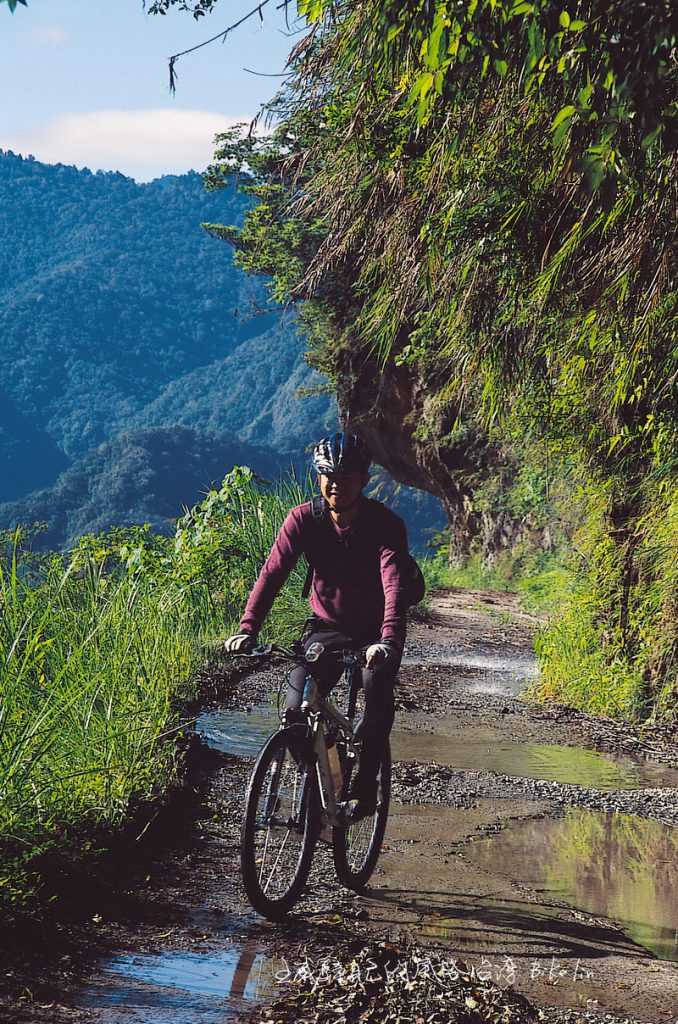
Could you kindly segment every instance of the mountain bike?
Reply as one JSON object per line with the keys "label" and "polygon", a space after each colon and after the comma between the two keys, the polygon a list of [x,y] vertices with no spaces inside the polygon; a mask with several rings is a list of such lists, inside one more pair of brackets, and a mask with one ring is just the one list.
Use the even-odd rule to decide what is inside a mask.
{"label": "mountain bike", "polygon": [[286,710],[281,719],[281,728],[270,736],[259,753],[248,787],[241,836],[241,869],[245,889],[252,906],[262,915],[274,921],[284,917],[301,895],[309,874],[315,847],[323,830],[330,827],[334,866],[340,882],[355,891],[361,891],[374,871],[381,848],[389,810],[391,782],[390,745],[386,745],[378,775],[377,805],[374,814],[355,821],[351,820],[350,780],[360,754],[360,728],[353,725],[361,679],[362,654],[348,650],[335,655],[342,661],[348,692],[348,708],[345,716],[329,698],[323,697],[312,673],[313,664],[325,652],[321,643],[312,644],[305,653],[300,642],[289,648],[274,644],[258,647],[250,654],[239,656],[261,658],[274,653],[308,670],[300,710]]}

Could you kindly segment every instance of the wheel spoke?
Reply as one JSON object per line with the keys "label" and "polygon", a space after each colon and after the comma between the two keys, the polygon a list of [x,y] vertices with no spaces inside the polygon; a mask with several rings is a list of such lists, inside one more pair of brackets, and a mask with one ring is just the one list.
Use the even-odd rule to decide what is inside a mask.
{"label": "wheel spoke", "polygon": [[[291,872],[300,854],[299,848],[301,835],[291,822],[295,822],[298,797],[298,773],[296,766],[292,768],[289,760],[283,756],[278,761],[273,763],[269,782],[266,803],[266,834],[259,877],[262,890],[266,895],[275,893],[287,884]],[[298,843],[290,842],[290,836],[297,835]],[[287,778],[292,770],[294,773],[291,779]],[[280,876],[275,875],[280,866]]]}
{"label": "wheel spoke", "polygon": [[308,874],[314,843],[314,829],[308,819],[316,803],[303,796],[312,782],[307,765],[298,763],[293,756],[290,747],[293,741],[289,730],[282,730],[271,738],[261,752],[251,781],[243,830],[241,860],[246,891],[256,910],[275,918],[287,910],[299,893]]}
{"label": "wheel spoke", "polygon": [[390,794],[390,748],[387,747],[378,776],[377,805],[373,814],[343,828],[334,828],[333,833],[333,851],[335,867],[339,878],[345,885],[358,891],[363,887],[374,870],[380,851],[389,810]]}
{"label": "wheel spoke", "polygon": [[266,894],[269,885],[284,849],[292,830],[288,830],[279,849],[278,854],[269,874],[268,882],[263,886],[263,890]]}

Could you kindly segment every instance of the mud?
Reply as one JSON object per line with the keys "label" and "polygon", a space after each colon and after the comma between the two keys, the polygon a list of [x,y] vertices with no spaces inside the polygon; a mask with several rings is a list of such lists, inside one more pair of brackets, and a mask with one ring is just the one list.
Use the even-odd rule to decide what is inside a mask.
{"label": "mud", "polygon": [[342,938],[383,936],[443,949],[473,965],[481,978],[512,986],[539,1006],[547,1023],[630,1020],[658,1024],[678,1021],[678,916],[675,895],[678,878],[678,751],[672,735],[642,735],[630,727],[563,708],[532,705],[518,697],[537,673],[530,649],[535,620],[521,612],[513,595],[448,592],[435,596],[429,616],[412,624],[398,692],[398,714],[394,731],[394,800],[383,852],[367,893],[357,898],[335,882],[329,848],[320,844],[307,892],[285,926],[258,920],[244,903],[238,872],[239,827],[243,794],[255,751],[276,722],[275,691],[286,679],[283,665],[248,674],[200,717],[197,731],[212,750],[195,782],[193,812],[155,846],[150,859],[121,856],[106,882],[53,921],[33,928],[30,952],[15,948],[0,1019],[15,1022],[132,1021],[153,1024],[237,1019],[274,998],[282,970],[304,957],[321,957]]}

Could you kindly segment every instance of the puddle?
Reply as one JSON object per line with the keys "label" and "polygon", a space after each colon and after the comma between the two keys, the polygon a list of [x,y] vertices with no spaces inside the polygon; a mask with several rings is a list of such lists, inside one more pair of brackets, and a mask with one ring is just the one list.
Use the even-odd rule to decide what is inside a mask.
{"label": "puddle", "polygon": [[275,706],[268,704],[255,705],[250,712],[238,711],[211,711],[202,715],[197,719],[195,727],[196,731],[210,747],[221,752],[246,757],[255,757],[270,734],[279,728],[279,716]]}
{"label": "puddle", "polygon": [[458,688],[460,692],[515,697],[520,695],[534,680],[538,675],[538,666],[535,657],[516,655],[509,658],[488,654],[468,654],[445,647],[433,645],[427,652],[427,656],[423,656],[421,652],[402,658],[402,667],[415,667],[425,664],[439,665],[459,670]]}
{"label": "puddle", "polygon": [[[678,771],[663,766],[642,764],[629,757],[612,757],[581,748],[542,744],[514,743],[501,739],[501,734],[488,730],[487,739],[414,733],[394,729],[391,738],[394,760],[435,761],[439,764],[458,769],[491,771],[515,777],[536,778],[578,785],[604,791],[669,786],[678,787]],[[224,753],[255,757],[265,740],[278,726],[277,709],[271,705],[257,705],[249,712],[210,712],[201,716],[196,723],[196,730],[211,747]]]}
{"label": "puddle", "polygon": [[134,955],[117,957],[103,963],[100,978],[84,992],[80,1002],[81,1007],[106,1011],[106,1021],[131,1020],[138,1024],[165,1024],[170,1021],[179,1021],[183,1024],[216,1024],[228,1019],[236,1019],[255,1003],[274,999],[279,992],[276,974],[284,971],[284,961],[267,958],[252,944],[243,946],[232,946],[220,951],[196,952],[177,951],[156,955]]}
{"label": "puddle", "polygon": [[612,757],[588,749],[547,744],[517,743],[503,740],[501,734],[493,730],[487,730],[487,738],[449,736],[405,732],[394,729],[392,733],[392,748],[394,760],[435,761],[439,764],[460,769],[495,772],[515,777],[541,779],[577,785],[603,791],[646,788],[663,786],[678,787],[678,771],[659,765],[645,764],[623,756]]}
{"label": "puddle", "polygon": [[616,920],[630,939],[662,959],[678,961],[678,830],[629,815],[588,811],[573,807],[562,819],[525,822],[491,839],[475,841],[464,849],[464,858],[492,872],[506,875],[539,891],[542,895],[554,897],[577,909]]}

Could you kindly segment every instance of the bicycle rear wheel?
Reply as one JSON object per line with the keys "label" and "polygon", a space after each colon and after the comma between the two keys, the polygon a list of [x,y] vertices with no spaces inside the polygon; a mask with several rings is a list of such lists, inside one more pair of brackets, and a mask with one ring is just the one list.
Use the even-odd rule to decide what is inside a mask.
{"label": "bicycle rear wheel", "polygon": [[296,725],[280,730],[270,737],[260,752],[248,787],[241,836],[241,868],[245,890],[254,909],[271,920],[277,920],[284,916],[298,899],[308,876],[319,829],[319,803],[315,769],[310,754],[310,744],[305,726]]}
{"label": "bicycle rear wheel", "polygon": [[334,827],[332,834],[333,856],[337,877],[347,887],[355,891],[361,891],[373,873],[380,853],[389,812],[391,785],[391,760],[390,745],[387,741],[378,776],[377,806],[374,814],[345,827]]}

